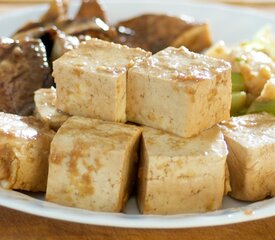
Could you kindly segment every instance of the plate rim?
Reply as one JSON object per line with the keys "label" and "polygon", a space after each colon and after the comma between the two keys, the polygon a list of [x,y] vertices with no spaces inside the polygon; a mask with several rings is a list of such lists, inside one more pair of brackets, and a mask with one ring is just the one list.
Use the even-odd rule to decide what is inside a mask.
{"label": "plate rim", "polygon": [[[118,213],[98,212],[65,206],[35,198],[20,192],[2,189],[0,189],[0,206],[41,217],[77,223],[101,226],[126,228],[147,229],[171,229],[205,227],[211,227],[251,221],[270,217],[275,215],[275,198],[271,198],[266,200],[253,203],[243,207],[223,209],[205,213],[180,214],[174,215],[152,215],[130,214]],[[13,197],[13,201],[11,203],[11,197]],[[199,226],[197,222],[199,217]]]}
{"label": "plate rim", "polygon": [[[42,217],[85,224],[113,227],[132,228],[157,229],[166,229],[187,228],[202,227],[217,226],[250,221],[270,217],[275,215],[275,198],[270,199],[250,204],[246,206],[233,209],[225,209],[207,213],[195,214],[182,214],[165,216],[157,215],[144,215],[116,213],[104,213],[63,206],[34,198],[22,193],[19,193],[15,191],[0,189],[0,206],[9,208]],[[255,9],[232,6],[216,3],[206,3],[189,1],[185,2],[177,2],[174,0],[172,2],[187,6],[208,8],[231,12],[235,14],[240,12],[270,21],[275,22],[275,16],[270,13],[266,13]],[[37,6],[29,7],[0,15],[0,19],[15,17],[19,14],[26,14],[30,12],[46,10],[47,4],[42,4]],[[128,0],[107,0],[101,1],[103,5],[108,3],[117,4],[127,3]],[[172,0],[155,0],[153,4],[169,4]],[[15,201],[11,201],[10,197],[13,197],[13,194],[16,194]],[[79,219],[79,211],[85,218]],[[148,2],[147,0],[139,0],[139,3]],[[112,218],[106,221],[106,216],[110,217],[112,214]],[[66,215],[59,215],[64,210]],[[197,223],[196,218],[199,218],[200,225]],[[137,0],[130,2],[134,4]],[[165,220],[159,221],[160,218]]]}

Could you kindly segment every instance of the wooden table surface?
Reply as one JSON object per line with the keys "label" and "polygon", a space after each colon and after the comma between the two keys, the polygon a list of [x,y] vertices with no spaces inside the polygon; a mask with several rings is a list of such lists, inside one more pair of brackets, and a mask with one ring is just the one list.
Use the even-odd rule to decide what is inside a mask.
{"label": "wooden table surface", "polygon": [[[77,239],[81,240],[96,239],[124,239],[143,240],[141,239],[160,240],[165,239],[169,240],[182,239],[180,240],[191,239],[212,239],[210,240],[223,239],[237,240],[239,239],[246,240],[260,239],[271,240],[275,240],[275,217],[265,219],[261,220],[243,223],[216,227],[197,228],[189,229],[163,230],[139,229],[127,229],[107,227],[101,227],[53,220],[39,217],[0,207],[0,240],[3,239],[7,240],[12,239],[26,239],[30,240],[35,239]],[[2,3],[0,6],[0,14],[1,14],[31,5],[29,4],[14,4]],[[263,10],[275,14],[275,5],[256,5],[255,8]]]}

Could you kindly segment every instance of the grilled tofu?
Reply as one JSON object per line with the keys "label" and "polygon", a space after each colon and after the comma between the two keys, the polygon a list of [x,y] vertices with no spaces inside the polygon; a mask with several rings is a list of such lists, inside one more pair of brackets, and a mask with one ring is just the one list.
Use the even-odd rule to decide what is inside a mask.
{"label": "grilled tofu", "polygon": [[154,129],[145,127],[142,134],[141,153],[141,163],[139,168],[138,181],[138,203],[140,211],[145,214],[173,214],[211,211],[220,208],[225,190],[226,172],[226,163],[227,149],[221,130],[216,126],[195,137],[186,139]]}
{"label": "grilled tofu", "polygon": [[137,48],[135,49],[120,45],[96,39],[93,39],[89,41],[81,43],[79,48],[73,50],[65,54],[53,63],[53,75],[55,79],[57,92],[57,108],[71,115],[75,115],[111,121],[122,122],[126,122],[126,74],[128,67],[132,61],[148,56],[150,53]]}
{"label": "grilled tofu", "polygon": [[221,126],[229,151],[229,154],[227,159],[230,175],[231,192],[229,194],[236,199],[248,201],[254,201],[261,200],[268,196],[275,196],[275,176],[274,172],[275,166],[275,117],[266,113],[260,114],[253,114],[230,118],[231,120],[223,122]]}
{"label": "grilled tofu", "polygon": [[196,135],[219,122],[230,117],[231,91],[231,77],[230,64],[222,60],[219,60],[190,52],[185,47],[177,48],[170,47],[142,61],[137,62],[133,67],[129,69],[127,83],[127,119],[130,121],[166,131],[184,137],[190,137]]}
{"label": "grilled tofu", "polygon": [[50,150],[50,145],[55,132],[52,131],[41,122],[33,117],[22,117],[15,115],[1,112],[0,115],[0,186],[7,189],[14,189],[32,191],[45,191],[46,187],[48,170],[48,158]]}
{"label": "grilled tofu", "polygon": [[35,109],[34,113],[35,117],[39,119],[43,122],[47,124],[54,130],[58,130],[63,123],[70,117],[66,114],[62,112],[56,108],[56,91],[53,87],[51,88],[42,88],[36,91],[35,92],[34,100],[35,102]]}
{"label": "grilled tofu", "polygon": [[49,171],[46,198],[49,201],[65,205],[97,211],[118,212],[122,210],[127,200],[133,185],[137,160],[137,150],[141,133],[141,129],[135,126],[121,124],[75,116],[70,118],[61,126],[53,140],[49,160]]}

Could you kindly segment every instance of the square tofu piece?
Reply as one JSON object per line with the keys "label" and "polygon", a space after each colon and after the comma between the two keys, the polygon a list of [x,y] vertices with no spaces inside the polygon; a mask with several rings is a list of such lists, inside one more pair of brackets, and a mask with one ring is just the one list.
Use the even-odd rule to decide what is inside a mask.
{"label": "square tofu piece", "polygon": [[42,88],[36,91],[34,95],[35,109],[34,113],[35,117],[39,119],[43,122],[47,124],[54,130],[58,130],[63,123],[70,117],[66,114],[62,112],[56,108],[56,92],[55,88],[51,87],[53,88]]}
{"label": "square tofu piece", "polygon": [[141,129],[135,126],[121,124],[75,116],[70,118],[61,126],[53,140],[51,147],[51,151],[49,161],[49,172],[46,199],[50,201],[64,205],[97,211],[118,212],[122,210],[129,196],[134,181],[137,158],[137,150],[141,133]]}
{"label": "square tofu piece", "polygon": [[215,210],[221,207],[225,186],[226,161],[227,151],[226,145],[221,132],[219,128],[215,126],[195,137],[186,139],[163,132],[163,131],[150,128],[144,128],[142,135],[141,154],[141,162],[138,175],[138,203],[140,211],[145,214],[175,214],[184,213],[203,212]]}
{"label": "square tofu piece", "polygon": [[46,187],[48,170],[48,158],[50,150],[50,144],[54,135],[54,131],[52,131],[41,122],[33,117],[22,117],[15,115],[1,112],[0,115],[0,187],[8,189],[15,189],[31,191],[45,191]]}
{"label": "square tofu piece", "polygon": [[184,137],[190,137],[195,135],[223,120],[228,119],[230,115],[231,95],[231,69],[230,64],[224,61],[189,52],[185,47],[177,48],[170,47],[142,61],[136,63],[128,72],[127,89],[127,119],[130,121],[166,131]]}
{"label": "square tofu piece", "polygon": [[132,48],[96,39],[93,39],[86,42],[81,43],[80,47],[70,51],[57,60],[53,64],[53,75],[56,83],[57,91],[57,108],[71,115],[82,116],[111,121],[122,122],[126,122],[126,74],[128,67],[136,60],[150,55],[150,53],[138,48]]}
{"label": "square tofu piece", "polygon": [[261,114],[254,114],[231,118],[231,120],[223,122],[221,126],[229,151],[227,161],[229,169],[230,177],[231,192],[229,194],[236,199],[248,201],[255,201],[263,199],[268,196],[275,196],[275,133],[275,117],[265,113]]}

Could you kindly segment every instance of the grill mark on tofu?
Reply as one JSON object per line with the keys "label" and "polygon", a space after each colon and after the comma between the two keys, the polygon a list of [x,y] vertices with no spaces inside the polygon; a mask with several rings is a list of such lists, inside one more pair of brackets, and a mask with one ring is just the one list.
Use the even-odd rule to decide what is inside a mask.
{"label": "grill mark on tofu", "polygon": [[93,194],[94,190],[93,186],[91,184],[92,180],[90,174],[88,173],[86,173],[82,175],[81,179],[82,187],[78,190],[80,190],[80,195],[83,196],[87,196]]}
{"label": "grill mark on tofu", "polygon": [[65,154],[61,152],[58,152],[58,154],[54,147],[51,147],[52,150],[50,151],[52,152],[49,159],[49,162],[56,164],[59,164],[57,165],[61,164],[65,156]]}
{"label": "grill mark on tofu", "polygon": [[73,67],[73,72],[77,77],[81,77],[81,76],[84,72],[84,70],[80,68],[75,67],[74,69]]}
{"label": "grill mark on tofu", "polygon": [[[92,184],[92,176],[93,172],[97,172],[102,166],[100,162],[99,158],[95,157],[94,159],[88,159],[90,158],[89,154],[83,154],[82,148],[87,149],[91,146],[90,145],[83,141],[79,141],[79,139],[76,139],[74,143],[74,147],[71,152],[70,157],[69,165],[70,177],[71,184],[77,189],[77,194],[80,196],[86,196],[90,195],[94,193],[94,188]],[[81,162],[79,162],[79,159],[85,159]],[[84,174],[81,170],[81,168],[84,168]],[[93,162],[91,163],[93,164],[89,164],[88,160]],[[87,159],[87,161],[84,160]]]}

